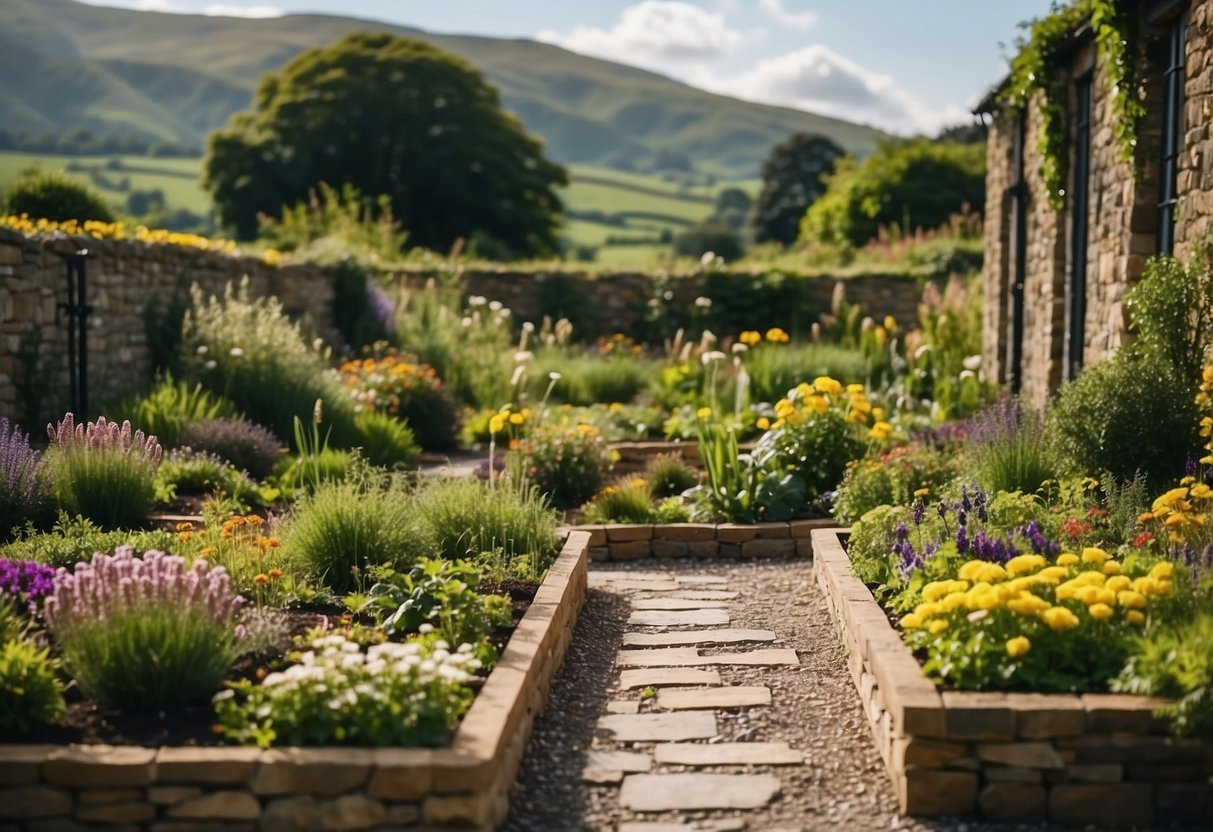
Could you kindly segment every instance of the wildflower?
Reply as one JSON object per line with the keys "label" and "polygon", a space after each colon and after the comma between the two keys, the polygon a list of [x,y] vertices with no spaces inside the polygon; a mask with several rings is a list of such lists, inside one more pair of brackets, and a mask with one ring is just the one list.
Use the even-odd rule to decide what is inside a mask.
{"label": "wildflower", "polygon": [[1070,610],[1064,607],[1053,607],[1044,611],[1041,615],[1047,626],[1056,631],[1071,629],[1078,626],[1080,622],[1076,615]]}
{"label": "wildflower", "polygon": [[1110,556],[1107,552],[1102,549],[1094,547],[1083,548],[1082,555],[1082,562],[1093,564],[1102,564],[1108,560]]}
{"label": "wildflower", "polygon": [[511,413],[509,417],[509,423],[513,425],[520,425],[524,423],[525,419],[521,413]]}
{"label": "wildflower", "polygon": [[186,521],[188,522],[181,522],[176,525],[176,530],[180,532],[193,531],[194,529],[194,523]]}
{"label": "wildflower", "polygon": [[244,354],[244,350],[239,347],[233,347],[229,352],[229,356],[236,358],[242,357]]}
{"label": "wildflower", "polygon": [[765,337],[767,341],[777,344],[787,343],[790,341],[790,337],[786,331],[779,327],[774,327],[767,330]]}
{"label": "wildflower", "polygon": [[1013,658],[1017,658],[1027,653],[1031,648],[1031,643],[1025,636],[1018,636],[1011,639],[1006,642],[1006,650],[1009,656]]}
{"label": "wildflower", "polygon": [[813,383],[813,387],[819,392],[828,395],[841,395],[844,390],[842,384],[835,379],[827,376],[818,376]]}
{"label": "wildflower", "polygon": [[1128,609],[1144,609],[1147,605],[1147,598],[1139,592],[1129,589],[1125,589],[1117,593],[1117,601],[1119,605]]}
{"label": "wildflower", "polygon": [[1089,606],[1088,611],[1092,618],[1099,620],[1106,620],[1111,617],[1113,611],[1111,607],[1104,603],[1096,603]]}
{"label": "wildflower", "polygon": [[1152,567],[1149,573],[1150,577],[1156,580],[1168,580],[1172,579],[1174,572],[1174,565],[1168,561],[1163,561]]}
{"label": "wildflower", "polygon": [[1070,566],[1075,565],[1079,562],[1079,558],[1075,555],[1071,553],[1062,553],[1057,557],[1056,562],[1059,566]]}
{"label": "wildflower", "polygon": [[711,418],[713,412],[711,407],[704,406],[699,408],[696,412],[697,418],[705,420]]}
{"label": "wildflower", "polygon": [[553,382],[558,381],[562,379],[562,375],[559,372],[553,371],[549,373],[549,380]]}
{"label": "wildflower", "polygon": [[922,619],[920,615],[914,613],[910,613],[903,617],[900,622],[902,627],[907,630],[912,629],[916,629],[922,626]]}
{"label": "wildflower", "polygon": [[930,633],[934,635],[938,634],[947,629],[949,625],[947,620],[942,619],[938,619],[931,622],[930,623],[927,628]]}
{"label": "wildflower", "polygon": [[508,418],[506,414],[502,413],[497,413],[492,416],[489,421],[489,428],[490,434],[496,434],[501,432],[505,428]]}
{"label": "wildflower", "polygon": [[770,426],[770,420],[766,417],[759,417],[756,423],[756,427],[760,430],[764,431],[769,430]]}
{"label": "wildflower", "polygon": [[1135,626],[1142,626],[1145,622],[1145,614],[1138,610],[1134,609],[1127,612],[1125,618],[1128,623]]}
{"label": "wildflower", "polygon": [[283,575],[282,569],[274,568],[267,573],[270,579],[280,579]]}
{"label": "wildflower", "polygon": [[742,331],[739,337],[739,341],[746,346],[754,346],[762,341],[762,336],[760,332],[753,330]]}

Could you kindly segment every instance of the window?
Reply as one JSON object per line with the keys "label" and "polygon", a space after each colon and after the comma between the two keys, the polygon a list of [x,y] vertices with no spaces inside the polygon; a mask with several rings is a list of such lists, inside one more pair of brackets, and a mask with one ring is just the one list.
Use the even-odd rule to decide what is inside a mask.
{"label": "window", "polygon": [[1159,254],[1170,254],[1174,246],[1176,205],[1178,201],[1177,184],[1177,172],[1181,143],[1184,82],[1186,27],[1184,17],[1180,16],[1168,25],[1166,63],[1163,76],[1164,98],[1162,145],[1158,215],[1157,250]]}
{"label": "window", "polygon": [[1076,83],[1076,113],[1073,176],[1069,261],[1069,276],[1066,297],[1065,379],[1074,379],[1081,371],[1085,340],[1086,288],[1086,274],[1088,262],[1089,186],[1091,145],[1092,77],[1089,73]]}

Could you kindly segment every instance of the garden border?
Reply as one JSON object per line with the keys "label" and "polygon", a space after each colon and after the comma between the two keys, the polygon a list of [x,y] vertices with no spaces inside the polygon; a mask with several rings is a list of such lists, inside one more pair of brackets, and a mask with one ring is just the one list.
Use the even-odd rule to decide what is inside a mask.
{"label": "garden border", "polygon": [[849,529],[835,528],[812,531],[814,573],[848,651],[848,665],[877,744],[898,794],[901,811],[917,816],[978,814],[995,821],[1125,826],[1167,822],[1208,822],[1213,814],[1213,740],[1171,739],[1165,722],[1154,717],[1154,711],[1168,700],[1113,694],[1051,694],[941,691],[929,680],[866,585],[853,574],[843,540]]}
{"label": "garden border", "polygon": [[545,705],[550,684],[561,663],[586,596],[588,533],[573,530],[481,690],[445,748],[311,748],[173,747],[0,745],[0,830],[90,828],[140,829],[149,832],[201,832],[205,830],[328,830],[401,829],[424,824],[425,828],[493,829],[508,813],[508,792],[516,776],[535,718]]}
{"label": "garden border", "polygon": [[589,532],[589,559],[593,561],[630,561],[648,557],[665,558],[735,558],[808,557],[812,555],[811,533],[816,529],[836,527],[836,522],[832,518],[748,524],[677,523],[665,524],[607,524],[571,526],[567,529]]}

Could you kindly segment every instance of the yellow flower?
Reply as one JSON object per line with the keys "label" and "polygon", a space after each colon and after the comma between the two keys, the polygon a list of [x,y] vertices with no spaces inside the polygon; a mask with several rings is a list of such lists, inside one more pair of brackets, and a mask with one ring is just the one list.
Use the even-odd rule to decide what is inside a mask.
{"label": "yellow flower", "polygon": [[1118,561],[1110,560],[1103,564],[1102,571],[1105,575],[1120,575],[1121,571],[1121,565]]}
{"label": "yellow flower", "polygon": [[1060,566],[1050,566],[1040,571],[1035,577],[1038,581],[1050,584],[1056,584],[1068,575],[1068,570]]}
{"label": "yellow flower", "polygon": [[1041,555],[1035,554],[1024,554],[1013,558],[1007,562],[1006,567],[1007,572],[1013,575],[1021,574],[1034,571],[1046,565],[1046,560]]}
{"label": "yellow flower", "polygon": [[1070,566],[1075,565],[1079,562],[1079,558],[1075,555],[1071,553],[1062,553],[1057,557],[1056,562],[1059,566]]}
{"label": "yellow flower", "polygon": [[1147,606],[1147,598],[1138,592],[1130,589],[1117,592],[1117,600],[1120,605],[1128,609],[1136,610],[1143,609]]}
{"label": "yellow flower", "polygon": [[1006,650],[1009,656],[1013,658],[1017,658],[1027,653],[1031,648],[1031,643],[1025,636],[1018,636],[1011,639],[1006,642]]}
{"label": "yellow flower", "polygon": [[769,430],[771,424],[769,419],[766,417],[759,417],[756,422],[756,427],[760,430],[764,431]]}
{"label": "yellow flower", "polygon": [[269,579],[268,575],[264,574],[257,574],[254,579],[254,583],[259,586],[268,583]]}
{"label": "yellow flower", "polygon": [[524,423],[525,417],[520,413],[512,413],[509,417],[510,424],[515,425],[520,425]]}
{"label": "yellow flower", "polygon": [[897,331],[897,325],[896,321],[892,315],[886,315],[883,324],[884,328],[889,332],[892,333]]}
{"label": "yellow flower", "polygon": [[1042,613],[1042,618],[1045,622],[1047,626],[1056,631],[1071,629],[1078,626],[1080,622],[1076,615],[1070,609],[1063,607],[1052,607]]}
{"label": "yellow flower", "polygon": [[1088,612],[1093,619],[1100,620],[1105,620],[1111,617],[1113,613],[1112,607],[1104,603],[1096,603],[1088,606]]}
{"label": "yellow flower", "polygon": [[927,628],[930,634],[938,634],[947,629],[949,625],[947,620],[942,619],[938,619],[930,622]]}
{"label": "yellow flower", "polygon": [[713,412],[711,407],[705,407],[707,406],[699,408],[696,412],[696,414],[699,419],[709,419],[712,415]]}
{"label": "yellow flower", "polygon": [[877,441],[884,441],[890,437],[892,430],[892,426],[889,422],[878,421],[868,430],[868,437]]}
{"label": "yellow flower", "polygon": [[1191,498],[1203,500],[1213,498],[1213,490],[1206,484],[1202,482],[1191,487],[1189,494]]}
{"label": "yellow flower", "polygon": [[845,390],[839,381],[827,376],[820,376],[814,379],[813,386],[818,392],[828,395],[839,395]]}
{"label": "yellow flower", "polygon": [[1144,524],[1151,521],[1155,519],[1154,514],[1150,512],[1142,512],[1137,519],[1138,524]]}
{"label": "yellow flower", "polygon": [[805,402],[806,407],[814,410],[819,413],[823,413],[827,411],[829,407],[829,403],[826,397],[815,395],[807,398]]}
{"label": "yellow flower", "polygon": [[950,590],[950,581],[934,581],[925,585],[922,590],[922,597],[929,602],[935,601],[949,594]]}
{"label": "yellow flower", "polygon": [[790,340],[790,336],[782,328],[774,327],[767,330],[765,336],[768,341],[779,344],[782,343],[786,343]]}
{"label": "yellow flower", "polygon": [[970,581],[976,579],[977,572],[985,563],[979,560],[970,560],[961,566],[957,574],[959,579]]}
{"label": "yellow flower", "polygon": [[864,390],[863,384],[853,383],[846,385],[845,391],[849,394],[863,394]]}
{"label": "yellow flower", "polygon": [[1108,560],[1110,556],[1107,552],[1102,549],[1094,547],[1083,548],[1082,555],[1082,561],[1086,563],[1101,564]]}
{"label": "yellow flower", "polygon": [[902,618],[900,623],[903,629],[916,629],[922,626],[922,621],[921,617],[913,613],[910,613]]}
{"label": "yellow flower", "polygon": [[748,346],[754,346],[762,341],[762,336],[760,332],[753,330],[742,331],[739,337],[740,342]]}
{"label": "yellow flower", "polygon": [[914,491],[914,497],[923,497],[929,494],[930,488],[921,488]]}
{"label": "yellow flower", "polygon": [[1131,579],[1123,575],[1118,575],[1108,579],[1105,584],[1105,588],[1111,591],[1119,593],[1131,588],[1132,584]]}
{"label": "yellow flower", "polygon": [[1128,611],[1126,614],[1126,621],[1130,624],[1137,626],[1142,626],[1145,622],[1145,614],[1138,610],[1134,609]]}
{"label": "yellow flower", "polygon": [[1168,580],[1172,578],[1174,574],[1174,564],[1168,561],[1162,561],[1154,565],[1149,572],[1149,576],[1157,580]]}
{"label": "yellow flower", "polygon": [[490,434],[496,434],[501,432],[505,428],[507,421],[507,415],[502,413],[497,413],[492,416],[489,421],[489,428]]}

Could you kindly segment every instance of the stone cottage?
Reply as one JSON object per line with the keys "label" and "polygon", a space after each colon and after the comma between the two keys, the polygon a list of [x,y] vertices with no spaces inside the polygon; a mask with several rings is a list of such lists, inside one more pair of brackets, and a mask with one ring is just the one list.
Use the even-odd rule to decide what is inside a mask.
{"label": "stone cottage", "polygon": [[[1055,46],[1046,65],[1053,100],[1058,106],[1056,158],[1063,173],[1051,183],[1038,138],[1048,99],[1040,90],[1030,95],[1026,108],[1005,103],[1014,75],[989,94],[976,111],[989,123],[985,240],[983,364],[987,377],[1006,384],[1039,409],[1060,384],[1117,349],[1125,338],[1126,320],[1123,304],[1126,289],[1141,275],[1148,259],[1158,253],[1185,257],[1194,240],[1213,229],[1213,0],[1122,0],[1116,2],[1127,38],[1125,53],[1141,85],[1143,110],[1136,122],[1136,143],[1124,141],[1115,76],[1088,19],[1068,29]],[[1051,184],[1059,191],[1050,200]]]}

